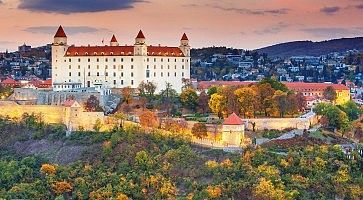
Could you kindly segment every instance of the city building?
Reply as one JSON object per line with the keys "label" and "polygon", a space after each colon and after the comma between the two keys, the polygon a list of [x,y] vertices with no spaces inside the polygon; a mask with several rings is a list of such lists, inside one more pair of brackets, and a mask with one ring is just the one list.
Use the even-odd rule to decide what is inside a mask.
{"label": "city building", "polygon": [[54,41],[52,45],[52,80],[53,90],[58,91],[84,87],[107,88],[121,88],[126,87],[137,88],[142,81],[155,83],[157,87],[157,92],[165,88],[167,82],[171,83],[173,88],[178,92],[181,92],[182,84],[183,79],[190,79],[190,51],[189,40],[185,32],[180,41],[180,47],[153,46],[147,44],[145,37],[141,29],[136,37],[134,45],[124,46],[120,46],[114,34],[109,45],[101,46],[80,46],[68,45],[67,40],[67,36],[62,27],[60,26],[54,37]]}

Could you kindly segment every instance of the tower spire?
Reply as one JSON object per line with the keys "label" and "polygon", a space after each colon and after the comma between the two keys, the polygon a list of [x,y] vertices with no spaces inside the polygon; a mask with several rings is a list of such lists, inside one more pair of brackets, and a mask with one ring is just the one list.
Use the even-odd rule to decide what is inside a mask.
{"label": "tower spire", "polygon": [[67,37],[64,30],[62,26],[60,25],[54,37]]}

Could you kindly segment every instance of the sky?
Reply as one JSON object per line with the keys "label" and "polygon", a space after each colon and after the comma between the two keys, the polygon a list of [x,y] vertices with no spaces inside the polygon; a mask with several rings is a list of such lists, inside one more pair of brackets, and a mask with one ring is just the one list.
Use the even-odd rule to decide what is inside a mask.
{"label": "sky", "polygon": [[68,43],[78,45],[102,45],[102,40],[109,41],[114,33],[121,45],[134,43],[134,39],[140,29],[142,29],[146,38],[146,42],[151,45],[178,46],[181,37],[184,32],[188,35],[191,47],[197,48],[211,46],[223,46],[247,49],[254,49],[279,43],[300,40],[322,41],[335,38],[363,36],[363,0],[0,0],[0,51],[8,50],[16,50],[18,46],[24,43],[34,46],[39,46],[51,43],[58,26],[62,24],[68,36]]}

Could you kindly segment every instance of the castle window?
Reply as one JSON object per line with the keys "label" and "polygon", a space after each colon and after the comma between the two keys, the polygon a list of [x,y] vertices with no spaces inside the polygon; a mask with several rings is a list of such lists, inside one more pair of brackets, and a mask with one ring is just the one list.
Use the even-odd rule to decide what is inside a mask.
{"label": "castle window", "polygon": [[168,69],[170,69],[170,66],[168,64]]}
{"label": "castle window", "polygon": [[121,58],[121,62],[123,62],[123,58]]}
{"label": "castle window", "polygon": [[69,65],[69,69],[71,69],[71,65]]}
{"label": "castle window", "polygon": [[161,58],[161,62],[163,62],[163,58]]}
{"label": "castle window", "polygon": [[154,72],[154,77],[156,77],[156,72]]}
{"label": "castle window", "polygon": [[177,59],[175,59],[175,62],[177,62]]}
{"label": "castle window", "polygon": [[64,62],[67,62],[65,59]]}
{"label": "castle window", "polygon": [[182,62],[184,62],[184,59],[182,59]]}
{"label": "castle window", "polygon": [[121,65],[121,69],[123,69],[123,65]]}
{"label": "castle window", "polygon": [[113,84],[116,85],[116,80],[113,80]]}
{"label": "castle window", "polygon": [[116,69],[116,65],[113,65],[113,69]]}
{"label": "castle window", "polygon": [[131,77],[135,76],[134,75],[132,71],[131,73]]}
{"label": "castle window", "polygon": [[78,72],[78,76],[81,76],[81,72]]}
{"label": "castle window", "polygon": [[147,58],[147,62],[149,62],[149,58]]}
{"label": "castle window", "polygon": [[131,85],[135,84],[134,83],[134,80],[131,80]]}
{"label": "castle window", "polygon": [[[116,58],[113,58],[113,62],[116,62]],[[113,53],[112,54],[113,56]]]}
{"label": "castle window", "polygon": [[182,69],[184,69],[184,65],[182,65]]}
{"label": "castle window", "polygon": [[156,62],[156,58],[154,58],[154,62]]}
{"label": "castle window", "polygon": [[189,59],[186,59],[186,62],[189,62]]}
{"label": "castle window", "polygon": [[97,76],[99,76],[99,72],[97,72]]}
{"label": "castle window", "polygon": [[161,69],[163,69],[163,65],[161,65]]}
{"label": "castle window", "polygon": [[131,58],[131,62],[135,61],[133,60],[135,59]]}
{"label": "castle window", "polygon": [[135,66],[131,65],[131,69],[134,69],[134,67]]}
{"label": "castle window", "polygon": [[177,75],[176,71],[174,74],[175,78]]}
{"label": "castle window", "polygon": [[71,76],[71,72],[69,72],[69,76]]}
{"label": "castle window", "polygon": [[97,55],[97,52],[94,52],[94,55]]}
{"label": "castle window", "polygon": [[[88,62],[90,62],[90,58],[88,58]],[[87,54],[86,53],[86,55],[87,55]]]}
{"label": "castle window", "polygon": [[85,55],[88,55],[88,52],[85,52]]}
{"label": "castle window", "polygon": [[168,71],[168,74],[167,72],[169,78],[170,74]]}
{"label": "castle window", "polygon": [[146,78],[149,78],[150,76],[150,70],[146,70]]}
{"label": "castle window", "polygon": [[124,81],[122,79],[121,81],[121,85],[123,85]]}
{"label": "castle window", "polygon": [[176,64],[175,66],[175,70],[177,68]]}
{"label": "castle window", "polygon": [[161,77],[163,77],[163,72],[161,72]]}
{"label": "castle window", "polygon": [[71,59],[69,59],[69,62],[71,62]]}
{"label": "castle window", "polygon": [[184,72],[182,72],[182,77],[184,77]]}
{"label": "castle window", "polygon": [[[79,57],[78,62],[81,62],[81,59]],[[75,54],[78,55],[78,53]]]}
{"label": "castle window", "polygon": [[121,72],[121,77],[123,77],[123,72]]}
{"label": "castle window", "polygon": [[88,76],[91,76],[91,74],[92,73],[88,72]]}
{"label": "castle window", "polygon": [[149,69],[149,65],[147,65],[147,69]]}
{"label": "castle window", "polygon": [[108,62],[108,58],[105,58],[105,62]]}
{"label": "castle window", "polygon": [[156,69],[156,65],[154,65],[154,69]]}
{"label": "castle window", "polygon": [[116,77],[116,72],[115,73],[114,71],[113,76]]}
{"label": "castle window", "polygon": [[90,65],[88,65],[88,69],[90,69]]}
{"label": "castle window", "polygon": [[108,65],[105,65],[105,69],[108,69]]}
{"label": "castle window", "polygon": [[170,62],[169,58],[168,57],[168,62]]}
{"label": "castle window", "polygon": [[105,72],[105,76],[108,76],[108,72]]}
{"label": "castle window", "polygon": [[97,69],[99,69],[99,65],[97,65]]}
{"label": "castle window", "polygon": [[99,62],[99,58],[97,58],[96,61]]}

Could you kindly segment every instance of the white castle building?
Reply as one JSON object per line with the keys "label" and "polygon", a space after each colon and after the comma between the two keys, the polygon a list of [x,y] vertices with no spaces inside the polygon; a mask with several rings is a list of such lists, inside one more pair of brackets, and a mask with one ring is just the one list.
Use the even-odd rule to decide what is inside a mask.
{"label": "white castle building", "polygon": [[190,50],[189,41],[185,33],[183,35],[180,41],[180,47],[155,46],[147,45],[145,37],[141,30],[135,39],[135,44],[128,46],[120,46],[114,34],[109,45],[101,46],[69,46],[67,43],[67,37],[62,27],[60,26],[54,37],[54,41],[52,45],[52,86],[55,91],[67,90],[86,87],[105,88],[121,88],[126,87],[137,88],[142,81],[147,82],[153,82],[157,87],[157,91],[164,89],[167,82],[172,84],[173,88],[178,92],[181,92],[182,81],[186,79],[190,79]]}

